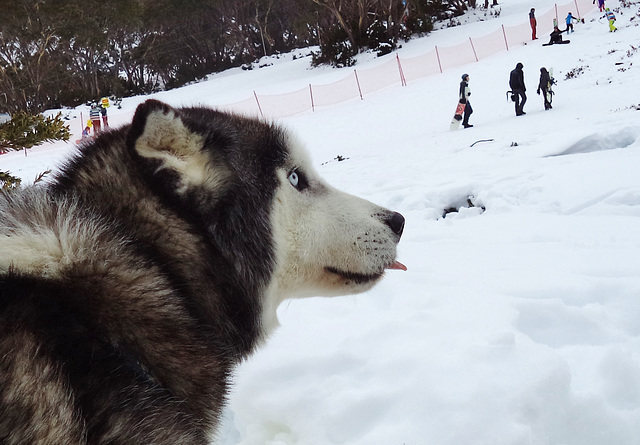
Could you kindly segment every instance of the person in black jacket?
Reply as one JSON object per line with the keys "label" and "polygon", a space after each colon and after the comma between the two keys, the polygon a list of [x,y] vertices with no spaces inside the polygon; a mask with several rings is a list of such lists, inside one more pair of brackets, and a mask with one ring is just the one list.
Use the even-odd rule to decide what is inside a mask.
{"label": "person in black jacket", "polygon": [[541,90],[543,94],[545,110],[548,110],[552,108],[551,101],[552,98],[549,92],[551,88],[552,80],[549,73],[545,67],[540,68],[540,77],[537,94],[540,95]]}
{"label": "person in black jacket", "polygon": [[469,99],[468,99],[471,94],[470,89],[468,85],[469,79],[469,74],[462,74],[462,80],[460,84],[459,97],[459,102],[465,104],[465,106],[462,125],[466,128],[473,127],[468,121],[470,116],[473,112]]}
{"label": "person in black jacket", "polygon": [[560,30],[556,25],[550,35],[550,40],[548,44],[546,45],[558,44],[563,42],[562,36],[563,30]]}
{"label": "person in black jacket", "polygon": [[525,93],[526,89],[525,83],[524,81],[523,64],[519,62],[514,70],[511,71],[509,83],[515,103],[515,108],[516,116],[520,116],[526,114],[523,110],[524,105],[526,102],[527,98]]}

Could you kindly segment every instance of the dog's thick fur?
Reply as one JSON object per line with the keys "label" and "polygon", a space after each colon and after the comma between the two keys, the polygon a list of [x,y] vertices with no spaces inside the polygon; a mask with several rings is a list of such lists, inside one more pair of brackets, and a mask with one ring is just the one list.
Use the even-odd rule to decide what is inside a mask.
{"label": "dog's thick fur", "polygon": [[404,269],[394,258],[404,224],[403,216],[331,188],[316,175],[294,137],[272,124],[202,108],[175,109],[151,99],[138,107],[131,125],[104,134],[84,148],[48,184],[0,194],[0,444],[206,444],[213,436],[226,396],[230,371],[239,361],[248,356],[277,324],[276,309],[283,298],[356,293],[371,288],[388,268]]}

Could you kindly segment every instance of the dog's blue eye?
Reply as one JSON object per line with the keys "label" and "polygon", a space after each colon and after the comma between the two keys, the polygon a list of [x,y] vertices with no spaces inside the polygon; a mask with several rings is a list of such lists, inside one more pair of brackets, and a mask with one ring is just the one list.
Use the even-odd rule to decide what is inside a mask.
{"label": "dog's blue eye", "polygon": [[292,172],[291,172],[288,178],[289,182],[295,187],[298,187],[299,182],[299,178],[298,174],[294,171]]}
{"label": "dog's blue eye", "polygon": [[306,189],[309,185],[306,177],[302,171],[295,169],[289,174],[288,179],[292,186],[296,188],[298,191],[302,191]]}

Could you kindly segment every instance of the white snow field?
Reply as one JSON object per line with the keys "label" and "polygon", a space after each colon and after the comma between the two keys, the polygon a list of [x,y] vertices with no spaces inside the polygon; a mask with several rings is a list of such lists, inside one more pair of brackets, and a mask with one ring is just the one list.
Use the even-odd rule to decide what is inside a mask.
{"label": "white snow field", "polygon": [[[621,5],[615,0],[606,3],[617,11],[617,32],[610,33],[601,13],[592,9],[569,37],[571,44],[545,47],[549,31],[539,31],[540,39],[434,74],[391,85],[347,101],[276,119],[306,141],[318,171],[333,185],[402,213],[407,221],[398,256],[409,271],[390,271],[378,287],[366,294],[330,299],[318,298],[285,302],[279,309],[281,327],[258,353],[238,368],[217,443],[226,445],[635,445],[640,443],[640,113],[640,4]],[[175,105],[225,105],[261,94],[284,94],[313,84],[330,84],[352,74],[353,69],[311,68],[307,50],[261,61],[272,65],[247,71],[236,69],[210,76],[208,81],[151,96]],[[503,25],[526,24],[528,10],[535,5],[539,18],[555,7],[552,1],[504,0],[500,17],[476,21],[480,15],[468,14],[466,23],[404,44],[397,55],[409,58],[495,31]],[[75,151],[73,144],[51,143],[28,151],[0,155],[0,166],[28,182]],[[449,131],[462,73],[470,74],[473,129]],[[524,116],[516,118],[513,103],[507,101],[509,71],[522,61],[529,94]],[[558,82],[552,110],[546,111],[536,91],[541,66],[552,67]],[[144,96],[124,100],[122,109],[109,111],[112,125],[127,121]],[[396,53],[380,58],[362,54],[355,68],[362,71],[396,59]],[[72,121],[76,139],[82,127],[78,118]],[[79,107],[70,116],[87,115],[87,107]],[[445,209],[460,209],[443,217]]]}

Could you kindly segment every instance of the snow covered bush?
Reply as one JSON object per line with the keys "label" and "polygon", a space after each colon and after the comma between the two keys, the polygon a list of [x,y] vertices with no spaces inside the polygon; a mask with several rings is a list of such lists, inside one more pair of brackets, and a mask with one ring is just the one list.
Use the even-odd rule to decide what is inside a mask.
{"label": "snow covered bush", "polygon": [[355,62],[354,56],[357,54],[357,50],[352,45],[345,31],[335,26],[323,35],[319,53],[312,53],[312,66],[318,66],[324,64],[328,64],[337,68],[353,66]]}

